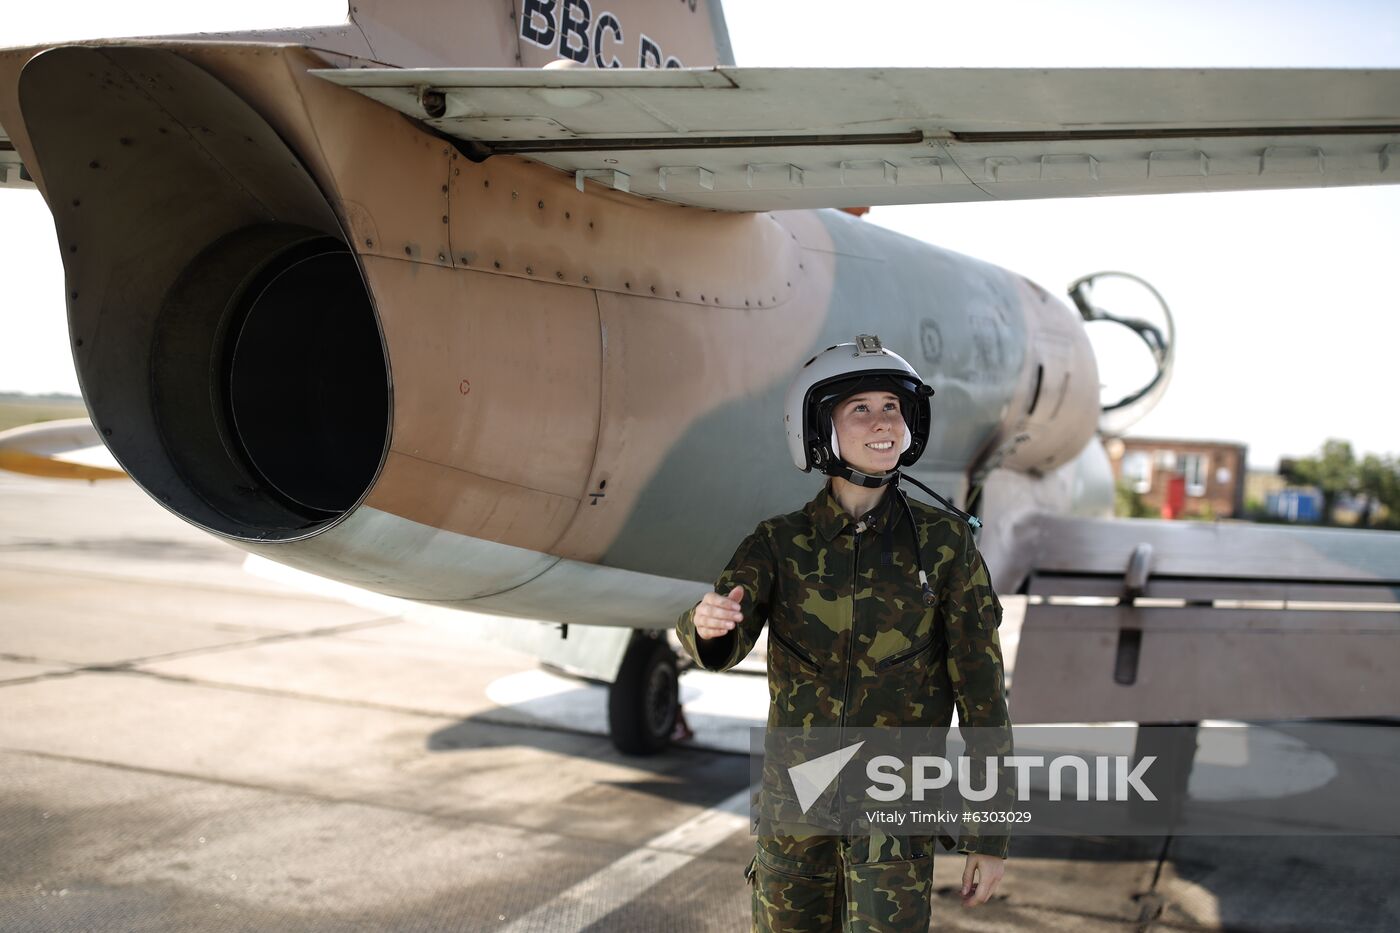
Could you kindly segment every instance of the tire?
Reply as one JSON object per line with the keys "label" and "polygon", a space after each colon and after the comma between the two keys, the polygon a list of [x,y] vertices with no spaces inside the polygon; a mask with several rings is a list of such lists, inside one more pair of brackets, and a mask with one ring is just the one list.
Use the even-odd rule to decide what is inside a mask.
{"label": "tire", "polygon": [[675,655],[664,638],[638,634],[633,637],[609,695],[609,714],[610,736],[616,748],[624,754],[639,756],[655,754],[669,747],[679,711],[678,671]]}

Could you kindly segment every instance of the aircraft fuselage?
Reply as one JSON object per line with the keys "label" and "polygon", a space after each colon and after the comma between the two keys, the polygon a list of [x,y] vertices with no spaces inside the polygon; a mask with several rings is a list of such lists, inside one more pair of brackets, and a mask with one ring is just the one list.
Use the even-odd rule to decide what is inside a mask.
{"label": "aircraft fuselage", "polygon": [[305,73],[320,64],[306,49],[171,43],[4,53],[0,78],[20,73],[18,101],[0,102],[2,120],[51,205],[64,249],[75,360],[92,417],[118,461],[153,498],[188,521],[283,563],[390,594],[510,614],[653,627],[690,602],[756,520],[805,502],[818,481],[793,469],[782,437],[782,396],[792,372],[813,353],[860,333],[875,333],[914,364],[936,391],[930,448],[914,474],[963,499],[997,470],[1034,482],[1072,463],[1092,442],[1098,413],[1097,370],[1078,314],[1024,277],[829,210],[738,215],[663,204],[597,186],[514,156],[474,162],[450,143],[384,107]]}

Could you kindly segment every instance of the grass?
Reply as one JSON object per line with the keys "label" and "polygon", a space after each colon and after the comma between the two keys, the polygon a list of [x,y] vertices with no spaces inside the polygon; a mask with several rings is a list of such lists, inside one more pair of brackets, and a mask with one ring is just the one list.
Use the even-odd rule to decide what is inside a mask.
{"label": "grass", "polygon": [[14,427],[38,422],[88,416],[82,400],[76,397],[54,396],[28,396],[9,394],[0,394],[0,430],[7,430]]}

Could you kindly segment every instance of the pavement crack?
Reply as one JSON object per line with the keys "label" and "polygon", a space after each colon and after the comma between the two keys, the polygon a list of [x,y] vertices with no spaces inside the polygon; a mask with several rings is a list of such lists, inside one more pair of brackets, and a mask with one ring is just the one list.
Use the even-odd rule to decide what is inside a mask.
{"label": "pavement crack", "polygon": [[[592,835],[554,830],[541,830],[537,824],[529,821],[514,822],[471,813],[458,813],[419,808],[383,801],[350,796],[336,796],[295,788],[268,785],[204,775],[165,768],[157,768],[29,749],[3,748],[0,753],[31,756],[41,759],[199,783],[210,786],[230,788],[333,805],[357,806],[436,821],[448,821],[466,826],[487,826],[518,831],[536,836],[546,833],[559,839],[596,846],[610,847],[618,851],[620,857],[637,850],[673,851],[670,847],[641,844],[630,846],[617,840],[616,835]],[[729,859],[700,853],[695,858],[719,861],[728,864]],[[733,832],[747,832],[747,825],[736,828]]]}
{"label": "pavement crack", "polygon": [[[85,673],[135,673],[199,683],[194,678],[181,678],[138,669],[140,665],[203,656],[281,642],[307,640],[400,623],[404,620],[399,616],[385,616],[362,621],[302,631],[274,633],[222,644],[116,661],[86,664],[65,660],[48,660],[12,655],[0,655],[2,659],[33,663],[48,663],[66,666],[65,670],[44,672],[29,676],[0,681],[0,688],[64,678]],[[209,682],[213,686],[228,686]]]}
{"label": "pavement crack", "polygon": [[[494,710],[474,711],[465,715],[460,711],[449,711],[351,699],[241,684],[213,681],[190,676],[113,665],[60,672],[28,678],[28,682],[43,679],[52,679],[87,672],[133,675],[172,683],[277,698],[301,700],[334,706],[368,710],[440,720],[465,721],[497,728],[530,730],[598,739],[602,737],[597,732],[552,722],[527,720],[508,715],[493,715]],[[687,754],[720,754],[746,756],[748,751],[739,752],[678,744],[671,747],[671,752]],[[443,751],[455,751],[457,747],[444,747]]]}
{"label": "pavement crack", "polygon": [[207,647],[190,649],[134,659],[124,662],[129,665],[136,665],[210,655],[265,644],[312,639],[401,623],[404,619],[400,616],[383,616],[367,620],[293,632],[278,632],[244,640]]}
{"label": "pavement crack", "polygon": [[11,653],[0,653],[0,661],[6,661],[18,663],[41,664],[66,664],[70,662],[59,661],[33,656],[23,655]]}

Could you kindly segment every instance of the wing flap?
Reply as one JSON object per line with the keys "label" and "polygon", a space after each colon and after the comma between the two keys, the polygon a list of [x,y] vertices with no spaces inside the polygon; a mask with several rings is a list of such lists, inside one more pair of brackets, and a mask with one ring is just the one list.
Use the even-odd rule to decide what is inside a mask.
{"label": "wing flap", "polygon": [[699,207],[748,210],[1392,183],[1400,178],[1400,70],[1304,69],[719,69],[689,70],[368,69],[315,71],[326,80],[357,90],[487,154],[521,154],[571,173],[617,173],[632,193]]}
{"label": "wing flap", "polygon": [[1400,712],[1400,686],[1390,674],[1400,663],[1400,534],[1259,525],[1044,517],[1036,525],[1039,551],[1028,584],[1030,599],[1019,640],[1012,703],[1017,722],[1133,721],[1151,722],[1393,716]]}

